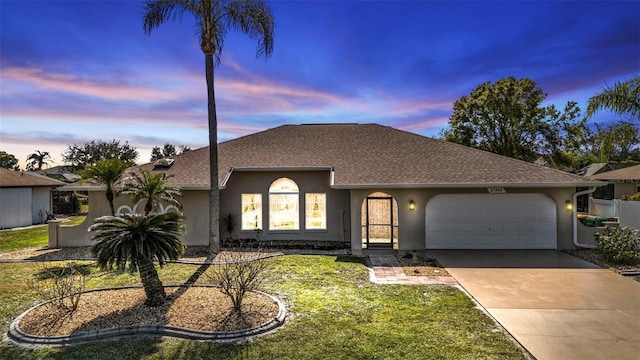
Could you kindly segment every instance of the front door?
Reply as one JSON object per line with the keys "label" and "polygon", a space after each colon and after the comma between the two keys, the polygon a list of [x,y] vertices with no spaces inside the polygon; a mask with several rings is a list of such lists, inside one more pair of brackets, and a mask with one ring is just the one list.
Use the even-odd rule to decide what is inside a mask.
{"label": "front door", "polygon": [[394,216],[394,202],[392,197],[379,193],[368,196],[365,201],[365,222],[363,225],[363,247],[371,249],[390,249],[394,247],[394,239],[397,239],[397,216]]}

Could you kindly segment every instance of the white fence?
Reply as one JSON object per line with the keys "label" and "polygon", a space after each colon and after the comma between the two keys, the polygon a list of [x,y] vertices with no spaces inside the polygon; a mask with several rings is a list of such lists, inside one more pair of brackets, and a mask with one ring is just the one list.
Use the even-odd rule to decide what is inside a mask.
{"label": "white fence", "polygon": [[589,198],[589,214],[608,218],[618,218],[621,227],[627,227],[640,228],[640,201],[627,201],[615,199],[616,200],[606,200]]}

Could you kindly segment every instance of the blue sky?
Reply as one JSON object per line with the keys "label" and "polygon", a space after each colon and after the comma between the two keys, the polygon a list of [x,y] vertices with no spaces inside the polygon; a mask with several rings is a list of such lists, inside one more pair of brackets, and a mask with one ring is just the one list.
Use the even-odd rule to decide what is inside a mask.
{"label": "blue sky", "polygon": [[[221,141],[284,124],[348,122],[378,123],[429,136],[438,135],[446,125],[456,99],[468,94],[479,84],[511,75],[532,78],[548,95],[547,101],[561,109],[568,100],[575,100],[583,110],[589,97],[616,81],[624,81],[640,73],[640,1],[270,1],[276,23],[274,55],[268,60],[256,59],[256,42],[231,31],[226,38],[220,66],[216,68],[216,97]],[[56,163],[61,163],[61,154],[69,144],[80,144],[95,139],[127,141],[140,152],[139,163],[148,162],[152,147],[169,143],[195,148],[208,145],[204,59],[195,34],[193,19],[186,15],[182,21],[165,23],[148,37],[142,32],[142,1],[14,1],[0,0],[0,150],[15,154],[23,166],[27,155],[37,150],[49,151]],[[604,122],[618,117],[602,112],[593,121]]]}

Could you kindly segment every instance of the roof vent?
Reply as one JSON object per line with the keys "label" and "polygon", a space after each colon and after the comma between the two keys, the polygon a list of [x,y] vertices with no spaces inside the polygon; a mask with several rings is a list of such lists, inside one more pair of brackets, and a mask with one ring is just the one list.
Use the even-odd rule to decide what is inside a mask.
{"label": "roof vent", "polygon": [[174,159],[167,158],[163,158],[158,160],[154,163],[154,170],[159,169],[167,169],[171,167],[174,161]]}

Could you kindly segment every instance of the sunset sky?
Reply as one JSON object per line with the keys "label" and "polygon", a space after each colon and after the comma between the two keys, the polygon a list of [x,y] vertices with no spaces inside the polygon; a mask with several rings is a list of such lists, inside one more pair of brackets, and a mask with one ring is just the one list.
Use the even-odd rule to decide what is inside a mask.
{"label": "sunset sky", "polygon": [[[256,42],[231,31],[225,41],[221,64],[216,70],[216,91],[219,140],[223,141],[284,124],[356,122],[382,124],[428,136],[437,136],[447,124],[455,100],[469,93],[481,83],[509,76],[532,78],[548,95],[547,102],[561,108],[572,99],[584,110],[588,98],[614,82],[627,80],[640,72],[640,1],[286,1],[270,1],[276,23],[274,54],[269,60],[256,59]],[[187,14],[181,22],[168,22],[147,37],[142,30],[142,1],[0,1],[0,149],[15,155],[24,169],[27,155],[37,150],[49,152],[58,165],[68,144],[81,144],[94,139],[127,141],[139,151],[138,163],[148,162],[151,148],[168,143],[196,148],[208,145],[206,89],[203,57],[194,28],[194,20]],[[600,113],[593,121],[602,122],[619,118],[608,113]]]}

